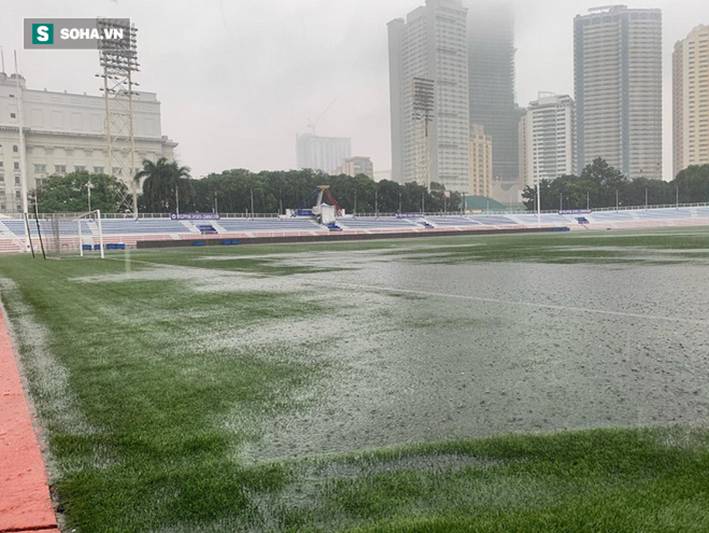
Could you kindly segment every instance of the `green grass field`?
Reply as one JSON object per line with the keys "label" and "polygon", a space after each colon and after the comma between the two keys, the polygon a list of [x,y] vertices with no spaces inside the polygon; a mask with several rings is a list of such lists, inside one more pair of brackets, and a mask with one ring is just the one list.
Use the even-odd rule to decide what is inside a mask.
{"label": "green grass field", "polygon": [[709,307],[709,229],[681,230],[474,237],[145,251],[94,258],[41,261],[22,256],[0,258],[0,293],[20,349],[23,369],[48,447],[51,482],[66,531],[496,531],[709,531]]}

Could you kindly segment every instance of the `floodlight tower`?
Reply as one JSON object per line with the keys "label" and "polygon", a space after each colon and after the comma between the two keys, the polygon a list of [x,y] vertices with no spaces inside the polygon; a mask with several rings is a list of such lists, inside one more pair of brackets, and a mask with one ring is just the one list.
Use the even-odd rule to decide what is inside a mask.
{"label": "floodlight tower", "polygon": [[134,121],[134,97],[139,95],[134,89],[139,85],[133,80],[133,74],[140,71],[137,55],[137,29],[126,19],[98,19],[97,24],[100,34],[104,36],[113,34],[117,31],[122,32],[123,39],[99,39],[99,58],[102,72],[96,75],[104,80],[102,90],[104,97],[106,149],[106,173],[128,181],[132,195],[134,216],[138,216],[138,186],[134,178],[136,171],[136,155]]}

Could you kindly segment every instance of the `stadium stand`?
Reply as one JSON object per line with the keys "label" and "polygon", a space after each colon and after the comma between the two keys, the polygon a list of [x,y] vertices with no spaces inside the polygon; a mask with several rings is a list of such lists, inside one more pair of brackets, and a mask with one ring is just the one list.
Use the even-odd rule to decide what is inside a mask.
{"label": "stadium stand", "polygon": [[103,219],[102,224],[104,235],[124,235],[147,234],[186,234],[195,233],[190,228],[181,222],[168,219]]}
{"label": "stadium stand", "polygon": [[[203,235],[239,242],[241,238],[280,236],[290,237],[329,234],[334,230],[344,234],[430,233],[450,231],[479,231],[509,228],[566,227],[576,230],[595,229],[647,228],[669,226],[688,226],[709,225],[709,206],[592,211],[575,214],[542,213],[539,219],[535,213],[476,214],[464,215],[459,214],[400,217],[394,216],[372,216],[342,217],[331,227],[320,225],[314,219],[300,218],[221,218],[212,220],[178,221],[167,218],[102,218],[102,225],[106,247],[113,245],[133,247],[141,240],[157,241],[198,239]],[[0,217],[0,253],[15,253],[26,249],[24,220],[19,217]],[[41,219],[40,227],[44,235],[52,236],[56,227],[60,236],[68,242],[67,247],[72,250],[78,247],[78,226],[76,220],[69,218],[55,220]],[[82,220],[82,233],[86,243],[95,246],[98,232],[95,220]],[[34,241],[37,237],[36,223],[33,219],[29,226]]]}
{"label": "stadium stand", "polygon": [[278,232],[307,231],[322,231],[324,228],[312,220],[297,218],[286,219],[276,218],[255,218],[253,219],[244,218],[240,219],[219,219],[218,225],[228,233]]}
{"label": "stadium stand", "polygon": [[498,216],[482,215],[480,216],[474,216],[470,217],[473,221],[477,222],[482,225],[497,226],[514,225],[519,224],[507,216]]}
{"label": "stadium stand", "polygon": [[481,223],[464,216],[430,216],[425,219],[435,227],[460,227],[481,225]]}
{"label": "stadium stand", "polygon": [[386,217],[353,217],[351,218],[343,218],[338,220],[338,225],[344,229],[369,230],[411,229],[421,227],[415,221],[406,218]]}

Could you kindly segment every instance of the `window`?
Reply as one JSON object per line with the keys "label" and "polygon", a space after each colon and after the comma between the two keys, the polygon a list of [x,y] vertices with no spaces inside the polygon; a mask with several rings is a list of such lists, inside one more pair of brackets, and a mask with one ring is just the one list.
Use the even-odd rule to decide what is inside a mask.
{"label": "window", "polygon": [[14,170],[19,171],[20,169],[20,167],[19,162],[14,162],[13,165]]}
{"label": "window", "polygon": [[17,145],[13,145],[13,153],[18,153],[19,150]]}
{"label": "window", "polygon": [[15,119],[16,118],[16,114],[14,113],[10,113],[10,117],[11,119]]}
{"label": "window", "polygon": [[55,165],[55,173],[60,174],[65,174],[66,172],[66,166],[64,165]]}
{"label": "window", "polygon": [[20,200],[21,198],[21,193],[18,189],[16,192],[15,190],[15,196],[16,200]]}
{"label": "window", "polygon": [[93,172],[96,174],[103,174],[104,170],[104,167],[100,166],[97,166],[93,167]]}
{"label": "window", "polygon": [[2,161],[0,161],[0,168],[4,168],[4,162]]}
{"label": "window", "polygon": [[82,165],[77,165],[74,168],[76,173],[77,172],[84,172],[86,171],[86,167]]}
{"label": "window", "polygon": [[16,186],[20,186],[21,185],[21,181],[20,176],[15,176],[15,184]]}
{"label": "window", "polygon": [[34,164],[34,172],[37,174],[46,173],[46,165],[44,164]]}

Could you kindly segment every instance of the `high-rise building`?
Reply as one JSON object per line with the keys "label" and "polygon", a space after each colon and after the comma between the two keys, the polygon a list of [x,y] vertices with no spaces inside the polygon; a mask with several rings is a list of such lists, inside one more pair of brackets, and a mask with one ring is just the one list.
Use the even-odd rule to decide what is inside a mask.
{"label": "high-rise building", "polygon": [[388,23],[391,105],[392,161],[392,178],[400,182],[416,181],[421,184],[440,183],[450,190],[467,192],[469,185],[469,131],[468,68],[466,34],[466,11],[461,0],[426,0],[426,4],[409,13],[405,19],[396,19]]}
{"label": "high-rise building", "polygon": [[576,16],[574,25],[575,63],[575,92],[577,123],[577,165],[580,170],[596,158],[602,158],[631,178],[641,177],[662,178],[662,17],[660,9],[630,9],[625,6],[612,6],[592,9],[587,15]]}
{"label": "high-rise building", "polygon": [[470,151],[470,193],[476,196],[490,197],[492,190],[493,166],[493,143],[491,137],[487,135],[482,125],[472,124],[471,128]]}
{"label": "high-rise building", "polygon": [[[138,168],[116,167],[106,169],[107,153],[104,98],[99,96],[42,90],[28,89],[24,77],[0,72],[0,211],[22,211],[22,170],[30,192],[43,184],[48,177],[78,171],[109,174],[122,179],[130,186]],[[162,157],[172,160],[177,144],[162,134],[160,104],[155,93],[142,92],[134,98],[134,116],[137,165],[146,159],[154,161]],[[116,148],[128,150],[129,143],[124,139]],[[20,125],[24,134],[24,142],[20,142]]]}
{"label": "high-rise building", "polygon": [[709,164],[709,25],[700,25],[693,29],[685,39],[677,42],[674,49],[673,60],[673,168],[675,176],[681,171],[692,165]]}
{"label": "high-rise building", "polygon": [[573,99],[567,95],[558,95],[547,93],[540,93],[537,100],[530,102],[529,106],[519,123],[520,152],[519,154],[521,174],[525,184],[533,188],[539,180],[554,179],[560,176],[574,174],[576,170],[575,157],[575,116]]}
{"label": "high-rise building", "polygon": [[335,174],[342,165],[346,159],[351,157],[351,138],[327,137],[323,137],[310,133],[298,134],[296,140],[296,148],[297,164],[298,168],[309,169],[320,171],[330,174]]}
{"label": "high-rise building", "polygon": [[518,124],[520,112],[515,102],[515,68],[514,21],[511,9],[507,5],[495,4],[471,1],[468,21],[470,122],[483,126],[487,134],[491,136],[493,144],[493,175],[502,183],[509,187],[518,187],[520,182],[518,163]]}
{"label": "high-rise building", "polygon": [[374,180],[374,168],[373,163],[370,157],[355,156],[347,159],[344,162],[338,173],[347,175],[353,177],[360,175],[365,175]]}

